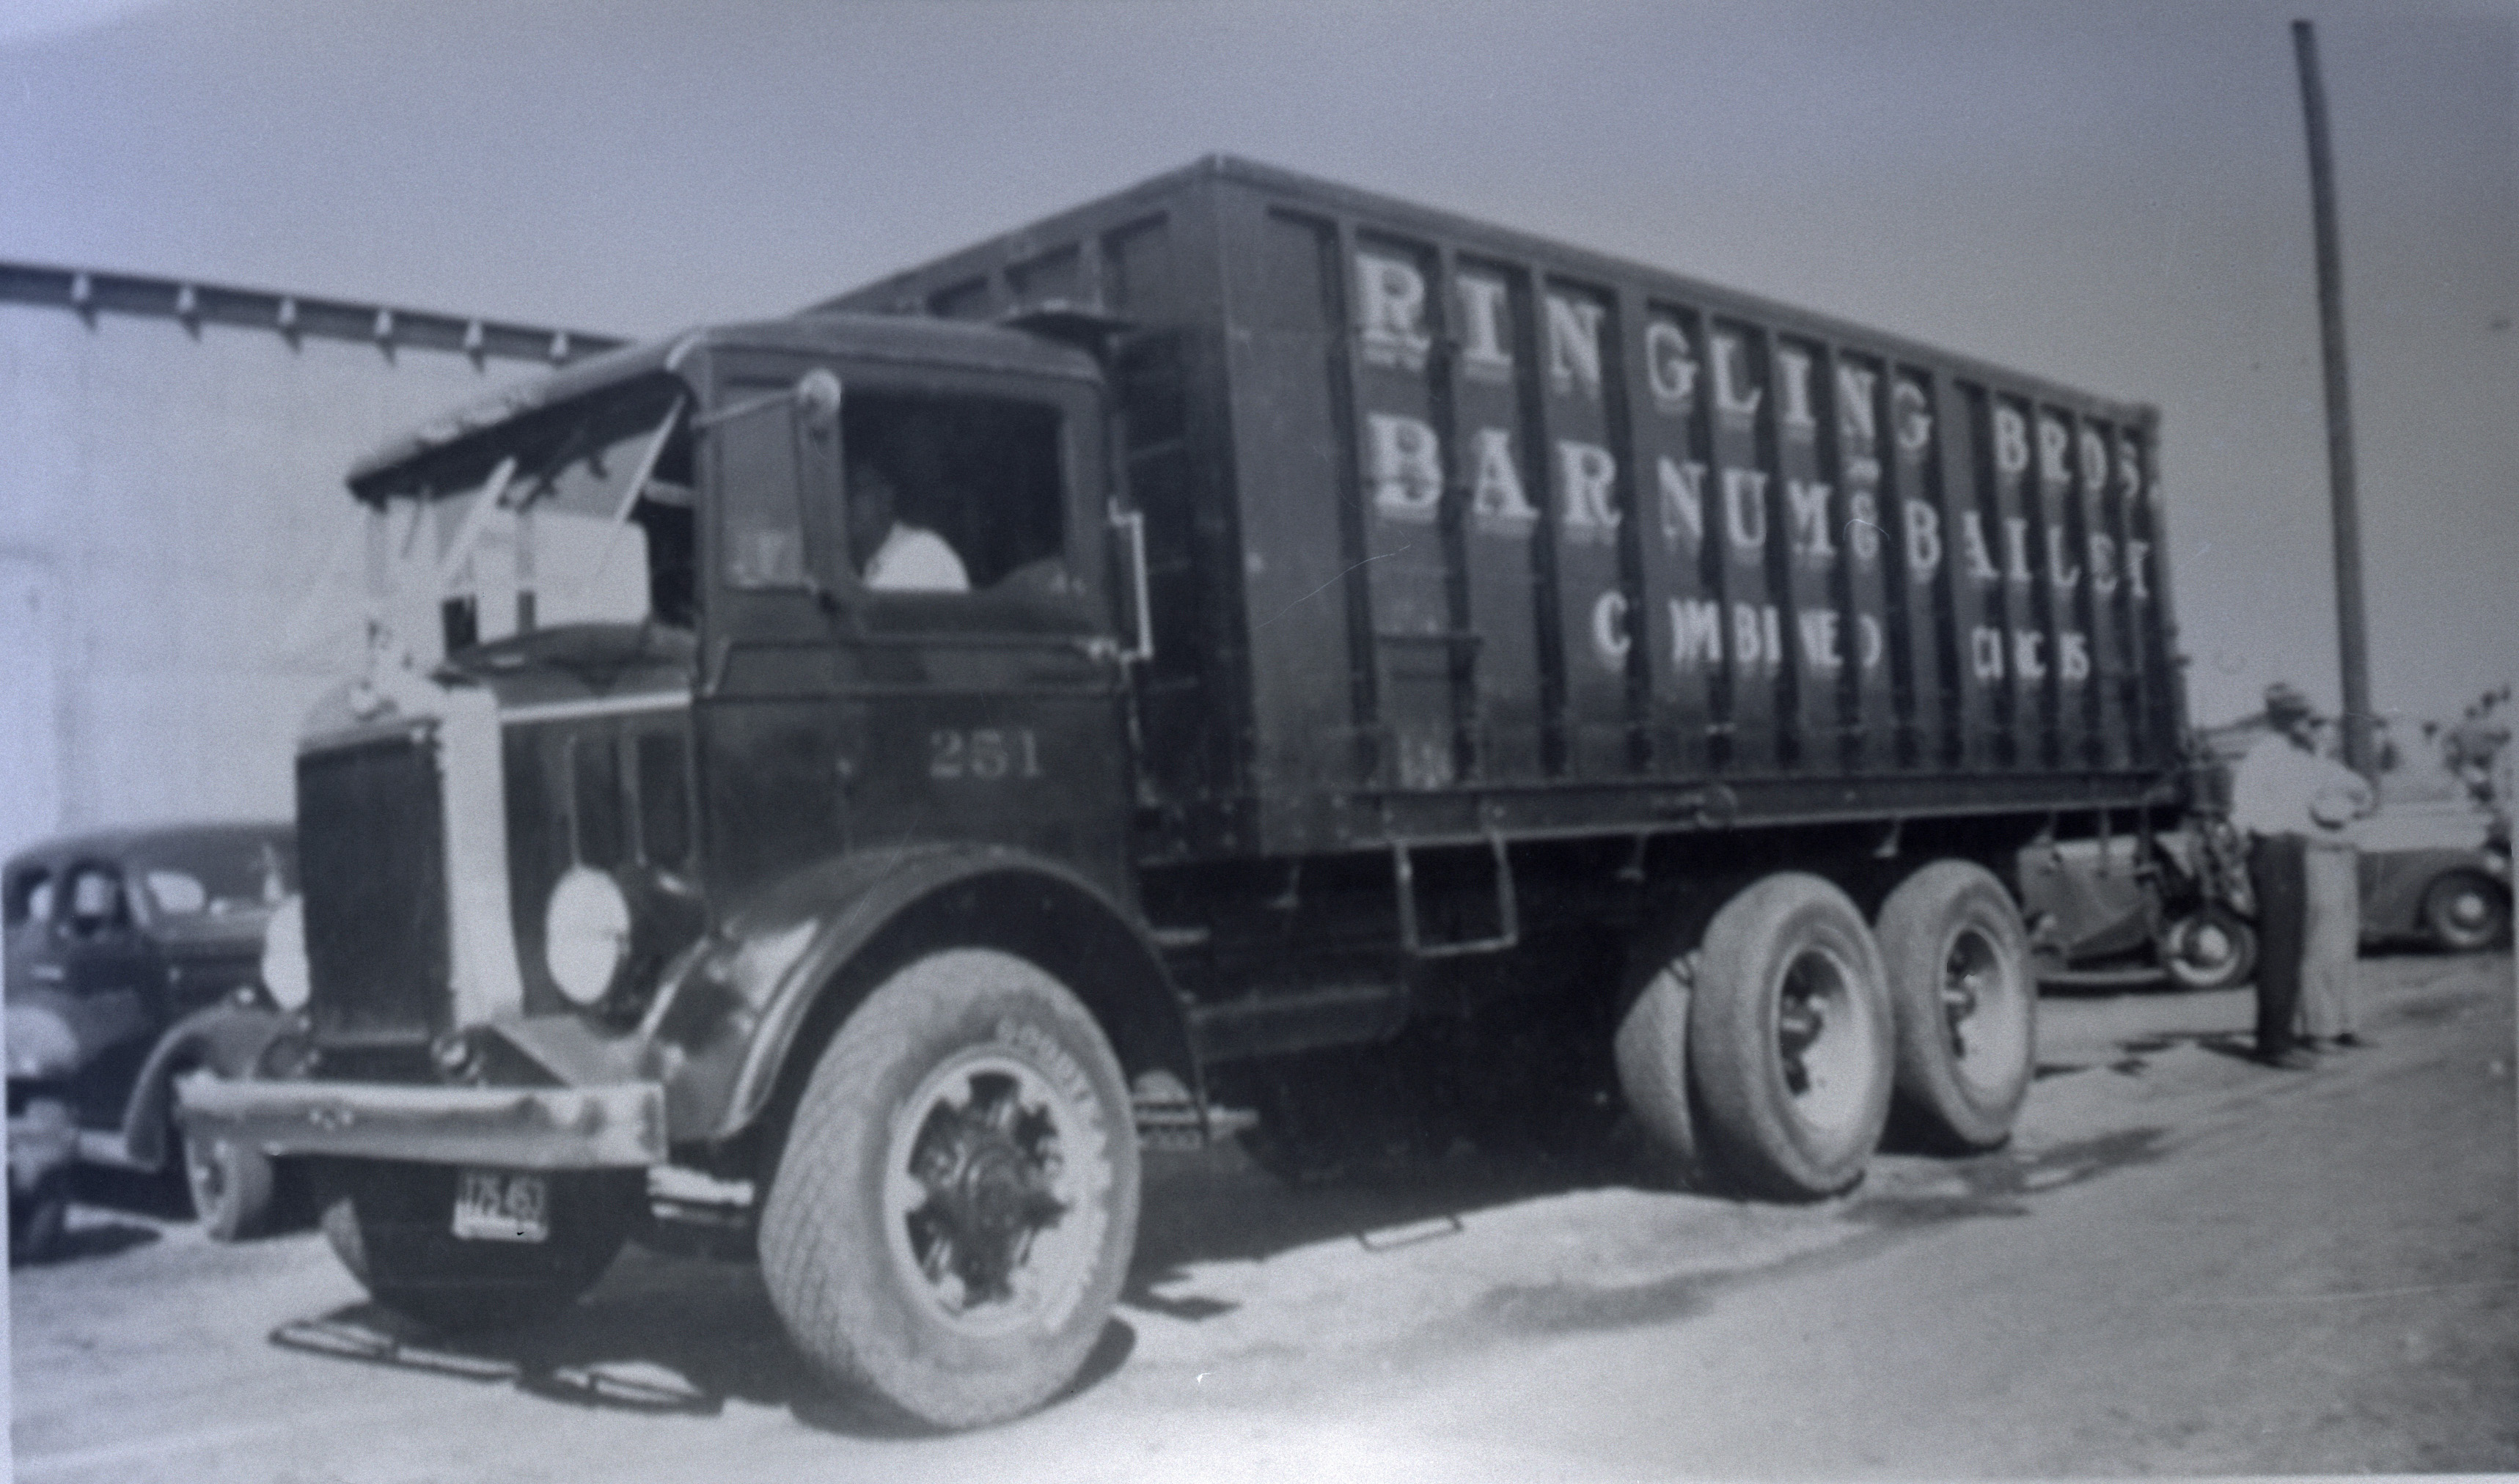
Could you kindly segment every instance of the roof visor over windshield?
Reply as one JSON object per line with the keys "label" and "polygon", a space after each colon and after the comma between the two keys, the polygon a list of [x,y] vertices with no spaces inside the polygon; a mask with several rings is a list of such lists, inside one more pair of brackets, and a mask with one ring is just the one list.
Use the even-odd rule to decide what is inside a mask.
{"label": "roof visor over windshield", "polygon": [[521,414],[356,478],[354,488],[369,504],[368,572],[373,640],[425,663],[482,642],[558,625],[657,623],[687,629],[694,623],[694,541],[689,396],[671,376],[652,375]]}

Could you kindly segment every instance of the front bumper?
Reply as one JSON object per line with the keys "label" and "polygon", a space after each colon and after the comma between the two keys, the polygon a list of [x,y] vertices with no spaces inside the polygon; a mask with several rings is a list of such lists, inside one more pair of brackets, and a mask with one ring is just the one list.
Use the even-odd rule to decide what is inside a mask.
{"label": "front bumper", "polygon": [[189,1133],[228,1138],[277,1157],[316,1155],[547,1170],[653,1166],[666,1160],[664,1095],[660,1084],[641,1081],[590,1086],[519,1088],[447,1087],[301,1080],[225,1080],[203,1073],[178,1081],[179,1120]]}

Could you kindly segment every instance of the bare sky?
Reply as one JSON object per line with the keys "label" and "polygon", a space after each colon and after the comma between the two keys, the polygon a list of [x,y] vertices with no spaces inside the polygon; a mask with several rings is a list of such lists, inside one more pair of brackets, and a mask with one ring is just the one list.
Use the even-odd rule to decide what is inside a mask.
{"label": "bare sky", "polygon": [[890,0],[852,4],[223,0],[8,0],[0,31],[0,257],[165,275],[632,334],[779,312],[1213,151],[1226,151],[1470,213],[1817,308],[2161,409],[2173,575],[2199,719],[2243,713],[2270,679],[2291,677],[2331,706],[2338,692],[2307,171],[2288,21],[2318,21],[2337,143],[2376,703],[2411,717],[2444,714],[2519,673],[2519,136],[2512,104],[2519,7],[2509,3],[2156,3],[1317,4]]}

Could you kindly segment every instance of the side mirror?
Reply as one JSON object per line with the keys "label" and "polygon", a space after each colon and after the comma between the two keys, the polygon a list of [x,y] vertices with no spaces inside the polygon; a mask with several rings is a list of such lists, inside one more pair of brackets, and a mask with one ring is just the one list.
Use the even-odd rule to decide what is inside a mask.
{"label": "side mirror", "polygon": [[797,379],[792,396],[800,419],[809,432],[818,438],[826,437],[836,428],[843,398],[843,385],[838,376],[827,368],[816,368]]}

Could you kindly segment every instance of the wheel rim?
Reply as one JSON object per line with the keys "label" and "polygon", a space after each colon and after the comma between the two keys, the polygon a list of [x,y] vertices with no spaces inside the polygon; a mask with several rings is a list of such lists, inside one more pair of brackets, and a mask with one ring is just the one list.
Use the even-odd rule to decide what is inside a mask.
{"label": "wheel rim", "polygon": [[1971,1092],[1989,1094],[2003,1092],[2019,1067],[2028,1026],[2025,977],[2010,962],[1999,941],[1980,927],[1967,924],[1954,934],[1946,946],[1939,998],[1954,1068]]}
{"label": "wheel rim", "polygon": [[973,1335],[999,1334],[1019,1329],[1055,1329],[1084,1297],[1108,1218],[1104,1197],[1112,1177],[1108,1137],[1084,1097],[1062,1088],[1027,1061],[991,1048],[950,1059],[924,1079],[894,1119],[885,1167],[884,1219],[888,1247],[906,1288],[937,1321]]}
{"label": "wheel rim", "polygon": [[1856,973],[1843,959],[1828,949],[1813,947],[1799,952],[1786,965],[1779,989],[1775,1039],[1785,1085],[1803,1123],[1831,1136],[1850,1132],[1863,1120],[1873,1069],[1872,1049],[1866,1044],[1867,1013],[1856,987]]}

